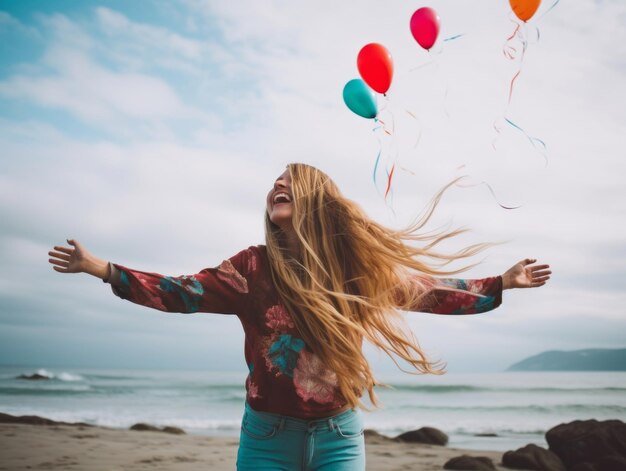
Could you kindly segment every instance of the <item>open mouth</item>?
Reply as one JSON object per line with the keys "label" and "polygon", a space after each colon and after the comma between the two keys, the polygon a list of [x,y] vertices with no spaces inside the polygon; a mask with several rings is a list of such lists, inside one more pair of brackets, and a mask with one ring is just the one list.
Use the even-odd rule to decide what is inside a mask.
{"label": "open mouth", "polygon": [[272,201],[274,205],[289,203],[291,203],[291,198],[288,194],[283,192],[280,192],[275,194]]}

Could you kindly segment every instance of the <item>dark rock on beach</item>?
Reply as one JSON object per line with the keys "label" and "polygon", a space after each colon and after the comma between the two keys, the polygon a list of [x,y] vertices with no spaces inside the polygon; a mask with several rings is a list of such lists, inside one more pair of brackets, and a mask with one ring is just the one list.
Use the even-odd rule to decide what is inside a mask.
{"label": "dark rock on beach", "polygon": [[91,426],[90,424],[82,423],[71,423],[56,421],[46,418],[38,416],[14,416],[9,414],[1,413],[0,411],[0,423],[13,423],[35,425],[61,425],[84,426]]}
{"label": "dark rock on beach", "polygon": [[[54,420],[38,416],[15,416],[0,412],[0,423],[9,423],[35,425],[44,425],[48,426],[59,425],[63,425],[87,427],[92,427],[93,425],[80,422],[76,423],[71,423]],[[186,432],[180,428],[171,426],[167,426],[160,428],[144,423],[138,423],[130,427],[131,430],[150,431],[155,431],[173,434],[185,434]]]}
{"label": "dark rock on beach", "polygon": [[445,463],[443,467],[444,469],[455,470],[480,471],[495,471],[496,469],[491,459],[487,457],[474,457],[467,455],[463,455],[461,456],[452,458]]}
{"label": "dark rock on beach", "polygon": [[29,375],[21,374],[16,377],[16,379],[33,380],[46,380],[50,379],[50,377],[37,373],[36,373]]}
{"label": "dark rock on beach", "polygon": [[163,427],[162,431],[166,433],[181,435],[186,433],[184,430],[178,427],[170,426],[166,426],[164,427]]}
{"label": "dark rock on beach", "polygon": [[529,444],[514,451],[509,451],[505,452],[502,458],[502,464],[508,468],[541,471],[566,471],[566,467],[558,456],[551,451],[533,444]]}
{"label": "dark rock on beach", "polygon": [[397,440],[404,442],[429,444],[445,446],[448,442],[448,437],[444,432],[432,427],[422,427],[421,429],[406,432],[396,437]]}
{"label": "dark rock on beach", "polygon": [[57,425],[58,423],[56,421],[42,417],[36,416],[15,416],[8,414],[0,413],[0,423],[18,423],[34,425]]}
{"label": "dark rock on beach", "polygon": [[391,442],[397,441],[395,438],[389,437],[371,429],[365,429],[364,434],[365,440],[369,442],[375,442],[379,443],[392,441]]}
{"label": "dark rock on beach", "polygon": [[129,430],[142,431],[152,431],[163,432],[173,434],[185,434],[185,431],[180,428],[176,427],[168,426],[161,428],[148,424],[142,423],[138,423],[131,426]]}
{"label": "dark rock on beach", "polygon": [[626,458],[614,456],[599,459],[592,464],[587,462],[573,467],[567,471],[622,471],[626,470]]}
{"label": "dark rock on beach", "polygon": [[[626,461],[626,424],[620,420],[597,421],[598,420],[580,420],[558,425],[547,432],[546,437],[550,450],[557,454],[570,471],[582,471],[587,469],[601,471],[616,469],[624,470]],[[590,466],[585,468],[581,466]]]}
{"label": "dark rock on beach", "polygon": [[161,430],[157,427],[149,424],[141,423],[136,423],[130,427],[130,430],[141,431],[159,431]]}

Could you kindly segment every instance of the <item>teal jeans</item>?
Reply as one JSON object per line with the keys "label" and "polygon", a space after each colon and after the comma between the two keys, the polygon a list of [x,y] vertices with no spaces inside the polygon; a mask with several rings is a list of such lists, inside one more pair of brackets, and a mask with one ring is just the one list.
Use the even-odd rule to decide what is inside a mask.
{"label": "teal jeans", "polygon": [[353,410],[349,410],[335,416],[313,420],[304,420],[276,414],[254,411],[246,402],[240,436],[240,443],[237,458],[237,471],[244,471],[365,471],[365,454],[362,412]]}

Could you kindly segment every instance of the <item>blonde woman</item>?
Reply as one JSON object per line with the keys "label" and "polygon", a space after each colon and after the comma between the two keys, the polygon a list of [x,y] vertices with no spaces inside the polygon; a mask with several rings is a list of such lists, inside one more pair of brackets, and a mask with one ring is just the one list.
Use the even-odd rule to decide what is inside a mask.
{"label": "blonde woman", "polygon": [[446,314],[469,314],[489,311],[499,306],[503,289],[536,287],[544,285],[550,276],[549,265],[534,265],[536,260],[524,259],[500,276],[476,280],[441,278],[459,272],[440,269],[447,262],[470,257],[486,247],[482,244],[471,246],[449,256],[435,251],[437,244],[458,234],[460,230],[422,235],[417,232],[426,224],[445,188],[433,200],[424,217],[404,231],[390,230],[368,218],[354,202],[344,198],[328,175],[306,164],[290,164],[274,183],[266,198],[266,246],[251,246],[213,268],[205,269],[194,275],[174,277],[138,271],[97,258],[86,251],[78,241],[67,240],[71,247],[58,246],[48,254],[55,270],[62,273],[89,273],[111,284],[114,293],[123,299],[166,312],[206,312],[238,315],[245,332],[245,358],[250,371],[245,384],[247,392],[237,459],[238,470],[364,470],[365,462],[361,397],[365,392],[376,406],[375,379],[361,348],[364,340],[412,366],[416,373],[443,374],[442,367],[429,361],[408,329],[403,324],[399,311],[416,311]]}

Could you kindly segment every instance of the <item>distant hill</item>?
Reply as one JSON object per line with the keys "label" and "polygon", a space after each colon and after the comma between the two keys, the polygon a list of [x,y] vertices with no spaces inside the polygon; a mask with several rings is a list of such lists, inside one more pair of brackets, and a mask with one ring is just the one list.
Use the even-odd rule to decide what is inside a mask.
{"label": "distant hill", "polygon": [[527,358],[510,366],[506,371],[626,371],[626,348],[624,349],[590,349],[571,351],[547,351]]}

